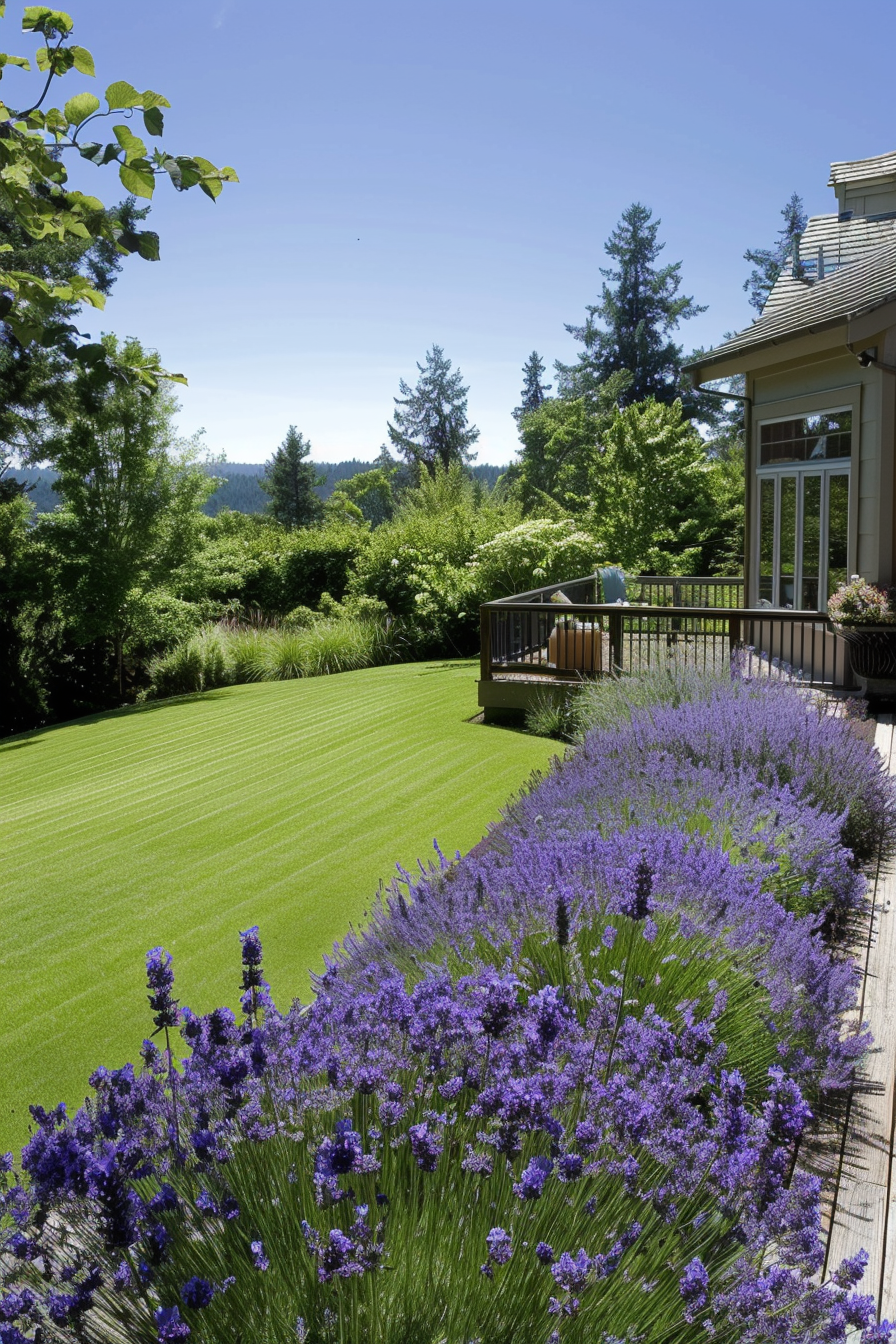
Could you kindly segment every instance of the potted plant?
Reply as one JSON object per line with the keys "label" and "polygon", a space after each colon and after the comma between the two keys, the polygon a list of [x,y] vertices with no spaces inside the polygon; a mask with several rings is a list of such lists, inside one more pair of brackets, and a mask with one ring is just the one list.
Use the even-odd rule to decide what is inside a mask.
{"label": "potted plant", "polygon": [[828,613],[836,631],[849,645],[851,668],[865,696],[896,697],[896,614],[892,609],[890,593],[885,589],[867,582],[860,575],[851,575],[849,583],[842,583],[828,601]]}

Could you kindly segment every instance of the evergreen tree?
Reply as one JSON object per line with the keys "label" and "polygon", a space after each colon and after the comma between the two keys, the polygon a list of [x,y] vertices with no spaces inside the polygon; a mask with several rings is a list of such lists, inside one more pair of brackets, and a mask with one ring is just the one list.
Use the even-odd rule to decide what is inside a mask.
{"label": "evergreen tree", "polygon": [[574,365],[556,364],[560,396],[593,399],[611,374],[626,370],[631,380],[619,399],[623,406],[651,396],[662,403],[672,403],[680,394],[682,350],[669,336],[679,323],[706,310],[688,297],[679,295],[681,262],[657,268],[653,265],[665,245],[656,240],[661,220],[652,221],[652,211],[637,202],[628,207],[604,248],[617,266],[600,269],[605,279],[599,303],[588,306],[586,320],[583,326],[567,325],[565,329],[586,347]]}
{"label": "evergreen tree", "polygon": [[262,488],[270,497],[268,511],[280,523],[289,528],[308,526],[322,517],[322,504],[315,492],[315,487],[322,485],[324,478],[319,476],[313,464],[305,461],[311,450],[311,444],[291,425],[283,442],[265,466],[265,472],[260,482]]}
{"label": "evergreen tree", "polygon": [[546,399],[546,395],[551,389],[551,385],[542,382],[545,371],[545,365],[537,351],[533,351],[527,360],[522,370],[524,378],[520,404],[512,413],[518,425],[524,415],[539,408]]}
{"label": "evergreen tree", "polygon": [[455,463],[466,465],[476,456],[469,450],[479,437],[478,427],[467,424],[467,387],[463,387],[461,369],[451,372],[451,363],[440,346],[433,344],[425,359],[425,365],[416,364],[420,375],[415,389],[400,379],[401,397],[395,399],[394,423],[388,422],[387,427],[389,439],[419,478],[422,468],[432,477],[438,464],[446,471]]}
{"label": "evergreen tree", "polygon": [[807,217],[801,197],[795,191],[780,213],[784,220],[784,227],[778,232],[778,240],[772,249],[747,250],[744,254],[744,259],[753,263],[754,268],[742,286],[749,296],[749,303],[761,313],[770,292],[781,273],[788,257],[792,256],[796,239],[806,229]]}

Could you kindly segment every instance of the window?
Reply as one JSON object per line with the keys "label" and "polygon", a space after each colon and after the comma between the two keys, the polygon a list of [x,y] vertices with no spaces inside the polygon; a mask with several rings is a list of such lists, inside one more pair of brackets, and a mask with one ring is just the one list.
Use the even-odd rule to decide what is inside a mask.
{"label": "window", "polygon": [[788,609],[823,610],[830,595],[847,576],[850,458],[852,443],[852,410],[836,410],[759,424],[757,577],[759,603]]}
{"label": "window", "polygon": [[760,426],[760,466],[768,466],[789,463],[805,463],[851,457],[852,415],[851,409],[809,415],[793,419],[768,422]]}

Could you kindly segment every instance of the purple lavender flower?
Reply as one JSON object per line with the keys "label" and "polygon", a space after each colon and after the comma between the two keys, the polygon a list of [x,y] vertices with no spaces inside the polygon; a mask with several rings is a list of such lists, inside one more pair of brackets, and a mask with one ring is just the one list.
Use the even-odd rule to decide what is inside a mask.
{"label": "purple lavender flower", "polygon": [[583,1288],[586,1284],[594,1262],[587,1254],[584,1248],[580,1248],[579,1252],[574,1256],[567,1252],[562,1253],[558,1261],[552,1265],[551,1271],[555,1280],[559,1286],[569,1292]]}
{"label": "purple lavender flower", "polygon": [[559,1179],[563,1182],[571,1182],[579,1179],[583,1170],[583,1159],[579,1154],[571,1153],[564,1153],[557,1161],[557,1170]]}
{"label": "purple lavender flower", "polygon": [[709,1300],[709,1276],[700,1258],[696,1257],[688,1264],[679,1282],[679,1290],[685,1305],[685,1317],[688,1322],[692,1322],[700,1311],[705,1310]]}
{"label": "purple lavender flower", "polygon": [[354,1170],[360,1165],[363,1155],[360,1135],[353,1130],[351,1121],[346,1119],[337,1122],[335,1128],[335,1137],[325,1138],[320,1145],[315,1156],[315,1181],[320,1184],[332,1182],[338,1177]]}
{"label": "purple lavender flower", "polygon": [[514,1192],[521,1200],[535,1200],[541,1197],[546,1181],[553,1168],[553,1163],[551,1159],[535,1155],[523,1172],[519,1181],[513,1185]]}
{"label": "purple lavender flower", "polygon": [[195,1310],[200,1310],[206,1307],[211,1303],[215,1291],[213,1285],[207,1280],[198,1276],[194,1276],[185,1283],[181,1290],[181,1297],[186,1307]]}
{"label": "purple lavender flower", "polygon": [[250,1249],[253,1259],[254,1267],[260,1271],[266,1271],[269,1267],[270,1262],[265,1253],[264,1245],[261,1240],[253,1240],[250,1244]]}
{"label": "purple lavender flower", "polygon": [[431,1128],[428,1121],[408,1127],[411,1150],[419,1167],[425,1172],[432,1172],[436,1170],[443,1146],[439,1137]]}
{"label": "purple lavender flower", "polygon": [[554,1258],[554,1254],[552,1246],[544,1241],[540,1241],[535,1248],[536,1257],[544,1264],[549,1264],[553,1262]]}
{"label": "purple lavender flower", "polygon": [[510,1236],[502,1227],[494,1227],[487,1235],[486,1240],[488,1247],[488,1259],[495,1264],[502,1265],[509,1261],[513,1253],[512,1241]]}
{"label": "purple lavender flower", "polygon": [[322,1282],[329,1281],[333,1276],[346,1277],[355,1272],[353,1263],[350,1259],[355,1249],[355,1243],[339,1228],[330,1231],[327,1243],[323,1246],[318,1274]]}
{"label": "purple lavender flower", "polygon": [[154,1014],[156,1032],[177,1027],[180,1018],[178,1002],[172,995],[174,980],[171,954],[165,952],[161,946],[148,951],[146,959],[147,985],[150,992],[148,996],[150,1007]]}
{"label": "purple lavender flower", "polygon": [[187,1338],[191,1333],[188,1325],[180,1316],[179,1308],[175,1305],[171,1307],[159,1307],[155,1312],[158,1344],[170,1344],[170,1342]]}

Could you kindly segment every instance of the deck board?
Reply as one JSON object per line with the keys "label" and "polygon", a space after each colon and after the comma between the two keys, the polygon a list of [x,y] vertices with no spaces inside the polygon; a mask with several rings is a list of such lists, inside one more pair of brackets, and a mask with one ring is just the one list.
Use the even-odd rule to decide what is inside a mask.
{"label": "deck board", "polygon": [[[841,1260],[865,1248],[870,1260],[859,1290],[875,1295],[881,1316],[892,1319],[896,1312],[896,1209],[893,1197],[896,1185],[893,1154],[894,1104],[896,1100],[896,1073],[894,1069],[894,1044],[896,1040],[896,872],[890,867],[879,870],[874,881],[868,934],[864,949],[864,978],[857,1016],[869,1025],[876,1043],[864,1062],[863,1075],[869,1087],[850,1107],[830,1221],[826,1273],[836,1268]],[[893,717],[880,717],[874,741],[892,774],[896,774]]]}

